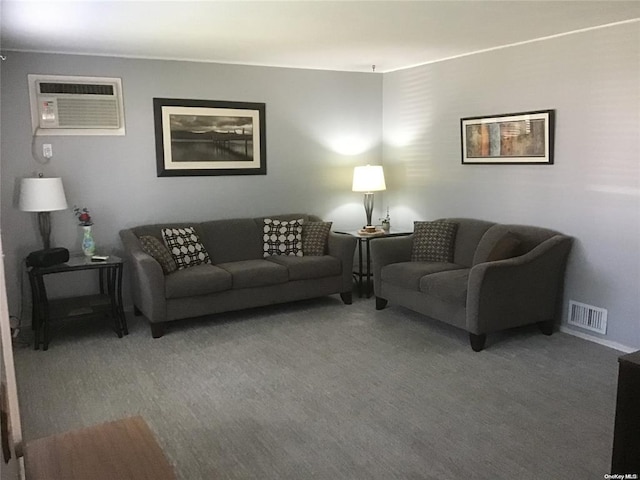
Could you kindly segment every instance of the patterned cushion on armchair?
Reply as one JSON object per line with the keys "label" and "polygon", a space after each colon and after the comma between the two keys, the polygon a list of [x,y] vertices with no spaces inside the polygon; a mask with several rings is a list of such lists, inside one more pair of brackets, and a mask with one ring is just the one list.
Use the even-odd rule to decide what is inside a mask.
{"label": "patterned cushion on armchair", "polygon": [[458,224],[446,221],[438,221],[424,222],[416,221],[414,224],[414,236],[411,261],[434,262],[453,262],[455,240]]}

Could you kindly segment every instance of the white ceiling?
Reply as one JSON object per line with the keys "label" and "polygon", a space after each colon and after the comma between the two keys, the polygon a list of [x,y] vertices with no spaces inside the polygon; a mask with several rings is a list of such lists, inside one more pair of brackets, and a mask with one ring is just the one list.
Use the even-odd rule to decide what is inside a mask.
{"label": "white ceiling", "polygon": [[0,13],[1,25],[0,47],[5,55],[12,50],[168,59],[350,71],[371,71],[374,63],[380,73],[499,47],[598,26],[640,18],[640,1],[544,1],[540,0],[520,1],[399,1],[185,1],[115,1],[2,0]]}

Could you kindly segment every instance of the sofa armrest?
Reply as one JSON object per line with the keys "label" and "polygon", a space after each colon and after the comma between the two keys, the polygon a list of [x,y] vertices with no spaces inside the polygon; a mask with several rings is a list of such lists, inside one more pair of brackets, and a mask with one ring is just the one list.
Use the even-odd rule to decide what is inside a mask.
{"label": "sofa armrest", "polygon": [[477,335],[533,323],[555,319],[561,303],[567,258],[572,244],[572,238],[564,235],[555,235],[537,246],[525,255],[504,260],[481,263],[471,269],[468,282],[466,313],[467,328],[469,332]]}
{"label": "sofa armrest", "polygon": [[340,259],[342,266],[343,288],[343,292],[351,292],[353,285],[352,273],[353,269],[354,252],[356,247],[357,239],[351,235],[332,232],[330,232],[328,243],[328,254],[337,258]]}
{"label": "sofa armrest", "polygon": [[405,236],[386,237],[370,240],[370,250],[372,270],[374,282],[374,292],[380,292],[380,272],[383,267],[392,263],[407,262],[411,260],[411,256],[413,243],[413,234]]}
{"label": "sofa armrest", "polygon": [[135,306],[153,323],[166,321],[165,276],[159,263],[143,250],[137,237],[130,229],[119,232],[129,263],[129,267],[131,274],[132,297]]}

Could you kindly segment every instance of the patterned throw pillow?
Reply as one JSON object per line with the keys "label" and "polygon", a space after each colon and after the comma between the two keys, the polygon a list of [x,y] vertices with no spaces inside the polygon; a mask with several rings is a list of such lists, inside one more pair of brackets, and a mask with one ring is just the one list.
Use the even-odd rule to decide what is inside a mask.
{"label": "patterned throw pillow", "polygon": [[302,229],[303,219],[287,221],[265,218],[264,223],[263,245],[264,257],[275,255],[280,255],[303,256],[302,241]]}
{"label": "patterned throw pillow", "polygon": [[321,256],[326,253],[328,238],[332,224],[332,222],[308,222],[303,224],[302,229],[302,249],[305,256]]}
{"label": "patterned throw pillow", "polygon": [[157,238],[153,236],[141,236],[139,239],[143,250],[150,255],[160,264],[165,275],[175,272],[178,268],[178,267],[172,255],[163,243]]}
{"label": "patterned throw pillow", "polygon": [[162,229],[162,235],[167,247],[171,253],[179,269],[183,269],[200,264],[207,263],[211,263],[209,255],[204,246],[201,242],[193,227],[186,227],[184,228],[166,228]]}
{"label": "patterned throw pillow", "polygon": [[458,224],[445,221],[419,222],[414,222],[414,237],[411,261],[446,262],[453,262],[455,240]]}

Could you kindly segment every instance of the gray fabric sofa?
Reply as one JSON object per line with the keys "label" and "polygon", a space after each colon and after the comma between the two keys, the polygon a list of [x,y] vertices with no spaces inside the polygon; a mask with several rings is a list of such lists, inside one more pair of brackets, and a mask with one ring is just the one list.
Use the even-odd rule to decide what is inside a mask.
{"label": "gray fabric sofa", "polygon": [[[529,324],[537,323],[544,334],[551,335],[561,306],[565,269],[572,242],[571,238],[552,230],[531,226],[498,224],[487,221],[464,218],[443,219],[458,224],[453,253],[453,262],[410,262],[414,235],[377,239],[371,243],[376,309],[383,310],[389,301],[468,331],[473,351],[483,350],[488,333]],[[509,257],[495,261],[487,261],[507,236],[517,239],[517,247]]]}
{"label": "gray fabric sofa", "polygon": [[[149,320],[153,337],[162,337],[167,322],[192,317],[336,294],[340,295],[345,304],[351,304],[352,286],[352,268],[356,239],[350,236],[329,232],[326,256],[275,256],[263,258],[263,217],[257,218],[229,219],[200,222],[145,225],[119,231],[128,261],[126,267],[131,276],[131,291],[136,314],[142,314]],[[189,226],[194,227],[211,260],[211,264],[202,264],[165,274],[159,262],[143,250],[139,237],[150,235],[162,240],[161,228],[183,228]],[[317,216],[303,214],[288,214],[267,217],[287,221],[301,218],[306,222],[321,221]]]}

